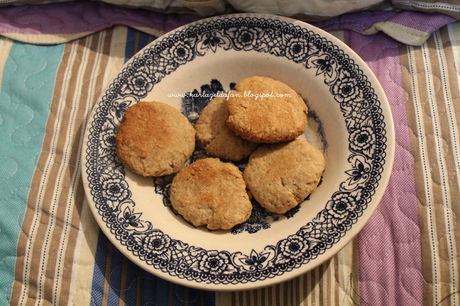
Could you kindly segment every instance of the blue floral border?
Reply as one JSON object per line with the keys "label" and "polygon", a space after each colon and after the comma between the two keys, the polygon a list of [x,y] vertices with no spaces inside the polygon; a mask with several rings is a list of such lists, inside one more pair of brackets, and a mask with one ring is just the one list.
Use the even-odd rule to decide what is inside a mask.
{"label": "blue floral border", "polygon": [[[118,75],[97,105],[91,123],[87,141],[86,164],[90,193],[100,216],[113,236],[135,256],[155,269],[179,278],[209,284],[234,284],[261,281],[298,268],[316,258],[339,241],[359,218],[370,202],[379,184],[386,158],[386,130],[380,102],[366,76],[356,63],[337,46],[320,35],[300,26],[267,17],[234,17],[210,19],[181,28],[159,39],[136,56]],[[339,188],[316,217],[293,234],[261,250],[253,250],[248,254],[223,250],[207,250],[170,237],[142,217],[142,213],[137,212],[126,180],[123,166],[116,157],[114,140],[117,127],[127,108],[144,97],[167,75],[172,73],[180,66],[217,49],[242,51],[256,51],[286,58],[297,63],[303,63],[306,69],[313,69],[318,77],[323,78],[343,114],[349,136],[349,162],[351,166],[346,172],[348,178],[340,184]]]}

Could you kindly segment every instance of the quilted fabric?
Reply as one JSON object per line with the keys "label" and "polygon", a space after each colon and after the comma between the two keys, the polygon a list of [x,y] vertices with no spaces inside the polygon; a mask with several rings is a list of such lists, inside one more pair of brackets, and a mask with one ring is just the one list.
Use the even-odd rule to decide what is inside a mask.
{"label": "quilted fabric", "polygon": [[364,59],[381,83],[388,97],[395,123],[396,153],[392,176],[384,196],[377,210],[361,233],[342,250],[319,267],[297,278],[277,285],[250,291],[220,292],[197,290],[167,282],[142,270],[121,254],[99,230],[85,200],[80,171],[82,139],[89,114],[102,89],[130,57],[164,32],[200,18],[196,15],[168,14],[120,7],[98,2],[71,2],[58,4],[0,8],[0,190],[0,304],[40,304],[111,305],[115,304],[202,305],[357,305],[455,305],[459,303],[459,234],[457,217],[460,213],[459,171],[460,167],[458,127],[460,92],[458,72],[460,68],[460,24],[446,15],[414,12],[355,12],[315,24],[342,40]]}

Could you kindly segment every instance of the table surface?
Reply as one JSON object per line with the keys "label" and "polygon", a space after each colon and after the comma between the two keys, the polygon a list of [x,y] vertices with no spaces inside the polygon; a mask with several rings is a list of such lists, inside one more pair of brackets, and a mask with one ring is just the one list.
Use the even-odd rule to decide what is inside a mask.
{"label": "table surface", "polygon": [[[392,175],[383,199],[369,222],[353,241],[329,260],[315,269],[295,279],[269,287],[249,291],[227,292],[203,291],[169,283],[142,270],[121,254],[100,231],[88,207],[83,188],[80,169],[83,136],[90,112],[105,86],[129,58],[163,33],[200,18],[190,15],[163,14],[93,3],[91,9],[79,6],[78,2],[58,6],[45,5],[37,9],[0,7],[0,208],[0,304],[154,305],[460,305],[459,286],[460,225],[456,217],[460,215],[460,153],[459,149],[460,95],[460,22],[439,14],[418,14],[411,12],[358,12],[314,24],[338,37],[362,57],[380,81],[389,100],[395,124],[396,152]],[[46,16],[68,16],[57,21]]]}

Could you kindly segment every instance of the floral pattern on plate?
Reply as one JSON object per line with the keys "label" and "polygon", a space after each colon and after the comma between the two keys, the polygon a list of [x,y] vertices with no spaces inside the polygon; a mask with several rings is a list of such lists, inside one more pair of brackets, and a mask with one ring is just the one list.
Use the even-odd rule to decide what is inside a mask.
{"label": "floral pattern on plate", "polygon": [[[301,267],[324,253],[345,236],[367,208],[380,184],[381,174],[387,161],[386,126],[381,103],[364,72],[347,53],[327,39],[306,28],[275,18],[252,15],[214,18],[186,26],[160,38],[137,55],[115,78],[93,112],[86,141],[85,174],[91,199],[100,218],[114,238],[138,260],[170,276],[202,284],[241,284],[261,281],[272,278]],[[242,52],[257,52],[285,58],[315,72],[316,78],[321,78],[343,114],[348,134],[348,160],[350,167],[345,173],[347,177],[317,215],[295,232],[273,244],[266,245],[263,249],[244,252],[201,248],[166,234],[143,217],[143,213],[136,210],[122,164],[116,157],[113,141],[117,126],[127,108],[147,95],[165,76],[174,73],[178,67],[221,49]],[[168,192],[164,192],[164,199],[168,199]]]}

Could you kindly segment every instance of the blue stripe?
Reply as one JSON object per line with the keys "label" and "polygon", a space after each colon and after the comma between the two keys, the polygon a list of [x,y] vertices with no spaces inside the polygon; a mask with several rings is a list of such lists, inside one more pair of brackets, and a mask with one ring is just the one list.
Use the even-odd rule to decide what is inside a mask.
{"label": "blue stripe", "polygon": [[136,265],[133,262],[129,261],[128,266],[126,287],[125,296],[125,304],[128,305],[136,305],[137,299],[138,278],[139,272],[141,269]]}
{"label": "blue stripe", "polygon": [[188,306],[200,306],[201,304],[201,291],[194,289],[189,289],[189,299],[188,297],[189,302]]}
{"label": "blue stripe", "polygon": [[98,240],[95,257],[95,262],[94,266],[92,284],[91,301],[91,305],[101,305],[102,303],[104,289],[105,271],[106,273],[107,254],[108,246],[109,242],[106,236],[100,230]]}
{"label": "blue stripe", "polygon": [[132,28],[128,28],[126,40],[125,53],[125,58],[124,62],[125,62],[131,58],[134,54],[135,44],[134,46],[136,30]]}
{"label": "blue stripe", "polygon": [[149,35],[145,33],[142,32],[139,36],[138,50],[140,50],[145,47],[148,43],[148,39]]}
{"label": "blue stripe", "polygon": [[142,289],[141,300],[141,305],[148,304],[146,303],[151,303],[158,306],[168,306],[168,282],[149,273],[145,271],[143,273]]}
{"label": "blue stripe", "polygon": [[0,288],[5,288],[0,294],[0,306],[9,304],[12,285],[14,281],[14,270],[17,244],[24,216],[27,206],[27,200],[30,189],[31,183],[42,148],[46,125],[50,110],[57,70],[63,54],[64,45],[48,46],[32,45],[14,42],[4,66],[0,97],[0,210],[4,216],[0,225]]}
{"label": "blue stripe", "polygon": [[175,306],[182,306],[184,305],[185,295],[185,287],[177,285],[174,285],[173,290],[173,298],[172,305]]}
{"label": "blue stripe", "polygon": [[112,252],[112,258],[110,271],[109,284],[108,301],[108,305],[118,305],[120,298],[120,293],[122,281],[121,276],[122,276],[123,262],[123,256],[120,251],[113,247]]}
{"label": "blue stripe", "polygon": [[193,289],[189,289],[189,302],[188,306],[199,306],[204,304],[205,305],[215,305],[215,293],[213,292],[201,290]]}
{"label": "blue stripe", "polygon": [[[150,35],[147,34],[143,32],[139,32],[136,30],[132,28],[128,28],[127,35],[127,40],[125,50],[125,62],[127,61],[135,55],[134,50],[140,50],[146,46],[147,46]],[[138,33],[138,42],[137,46],[135,45],[136,33]],[[152,36],[153,40],[154,40],[158,37]]]}
{"label": "blue stripe", "polygon": [[204,291],[204,305],[215,305],[216,303],[215,296],[216,298],[216,293],[212,291]]}

